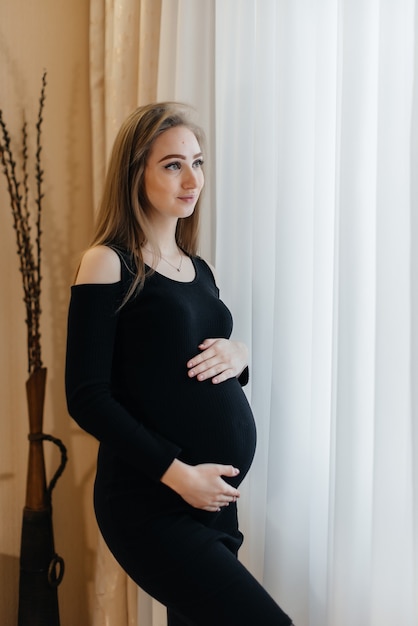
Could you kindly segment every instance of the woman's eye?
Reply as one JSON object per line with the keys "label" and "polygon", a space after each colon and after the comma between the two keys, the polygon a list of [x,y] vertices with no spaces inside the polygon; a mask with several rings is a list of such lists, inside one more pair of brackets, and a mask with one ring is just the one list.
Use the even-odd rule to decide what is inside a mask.
{"label": "woman's eye", "polygon": [[203,159],[197,159],[193,164],[193,166],[198,168],[202,167],[204,163]]}
{"label": "woman's eye", "polygon": [[181,168],[181,164],[178,162],[172,162],[174,163],[170,163],[165,166],[165,169],[170,170],[178,170]]}

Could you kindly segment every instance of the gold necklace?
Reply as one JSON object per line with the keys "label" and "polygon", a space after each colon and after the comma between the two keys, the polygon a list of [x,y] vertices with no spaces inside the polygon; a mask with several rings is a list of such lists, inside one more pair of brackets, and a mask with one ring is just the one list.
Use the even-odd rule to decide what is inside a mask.
{"label": "gold necklace", "polygon": [[183,256],[180,254],[180,261],[178,266],[177,266],[173,264],[162,256],[161,257],[162,260],[164,261],[178,272],[180,272],[181,271],[182,263]]}
{"label": "gold necklace", "polygon": [[[178,272],[180,272],[181,271],[183,256],[180,252],[180,261],[178,266],[177,266],[173,264],[160,254],[160,258],[164,261],[174,269]],[[152,251],[146,248],[144,248],[146,251],[152,254],[153,254]]]}

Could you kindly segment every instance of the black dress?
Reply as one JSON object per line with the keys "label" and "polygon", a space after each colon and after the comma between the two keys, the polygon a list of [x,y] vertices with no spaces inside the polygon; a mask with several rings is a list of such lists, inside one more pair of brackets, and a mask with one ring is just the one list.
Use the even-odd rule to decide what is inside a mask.
{"label": "black dress", "polygon": [[232,503],[215,514],[191,507],[176,493],[159,481],[175,457],[189,464],[214,463],[230,464],[241,469],[237,478],[226,479],[236,488],[248,472],[255,450],[256,434],[253,416],[239,379],[233,378],[215,386],[210,380],[202,382],[188,376],[186,362],[198,352],[198,345],[206,338],[231,336],[232,316],[221,300],[211,270],[201,258],[193,258],[195,279],[186,283],[172,280],[156,272],[146,278],[144,288],[120,309],[121,302],[132,280],[132,265],[128,254],[114,247],[121,259],[122,279],[119,283],[78,285],[72,287],[67,340],[66,387],[69,412],[82,428],[94,435],[100,442],[94,498],[96,517],[106,543],[126,572],[144,589],[168,607],[169,626],[193,625],[198,626],[279,626],[292,622],[236,558],[242,539],[237,520],[236,505]]}

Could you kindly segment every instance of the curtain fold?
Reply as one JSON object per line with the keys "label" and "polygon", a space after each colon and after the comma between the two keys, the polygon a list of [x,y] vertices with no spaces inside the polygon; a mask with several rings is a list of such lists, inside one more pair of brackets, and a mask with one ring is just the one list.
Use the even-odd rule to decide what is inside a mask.
{"label": "curtain fold", "polygon": [[93,152],[94,200],[96,207],[100,197],[107,163],[116,133],[124,120],[136,106],[156,100],[158,68],[158,55],[160,32],[161,0],[125,0],[118,2],[111,0],[90,0],[90,86]]}
{"label": "curtain fold", "polygon": [[[113,69],[92,59],[92,88],[102,103],[97,118],[110,144],[127,107],[135,107],[143,93],[149,98],[183,100],[195,106],[208,136],[207,179],[204,209],[202,254],[216,264],[222,298],[234,312],[234,334],[247,342],[251,353],[251,382],[248,392],[258,425],[258,449],[252,470],[244,484],[239,513],[246,538],[241,558],[300,626],[393,626],[414,626],[418,620],[418,447],[416,374],[418,369],[417,313],[418,87],[417,77],[418,21],[414,0],[247,0],[162,0],[154,16],[154,32],[144,28],[143,10],[152,3],[139,3],[135,19],[126,21],[127,1],[123,18],[100,0],[91,0],[103,11],[92,12],[92,29],[97,28],[97,54],[117,39],[104,24],[112,15],[114,29],[123,23],[141,36],[126,52],[138,56],[129,63],[129,80],[121,70],[122,48],[110,56]],[[164,626],[165,618],[161,608],[139,599],[138,626]],[[146,82],[151,91],[136,88],[142,63],[149,64]],[[103,159],[103,137],[98,134],[96,150]],[[124,79],[133,93],[124,97]]]}
{"label": "curtain fold", "polygon": [[[160,32],[161,0],[124,0],[118,3],[111,0],[90,0],[90,85],[93,155],[93,177],[94,205],[96,209],[102,191],[107,163],[116,133],[124,120],[136,106],[156,100],[158,59]],[[98,538],[93,615],[93,626],[135,626],[139,623],[144,626],[158,626],[165,622],[165,611],[155,603],[130,580],[116,562],[99,534]]]}

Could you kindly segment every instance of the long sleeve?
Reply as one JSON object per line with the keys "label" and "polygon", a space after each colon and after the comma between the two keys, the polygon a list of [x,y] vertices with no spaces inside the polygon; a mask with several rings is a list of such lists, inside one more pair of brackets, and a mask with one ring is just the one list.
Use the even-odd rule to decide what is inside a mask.
{"label": "long sleeve", "polygon": [[155,479],[159,480],[171,463],[181,452],[180,448],[144,426],[127,411],[115,398],[112,393],[112,368],[114,347],[118,318],[117,310],[122,298],[122,282],[110,284],[99,284],[77,285],[72,287],[68,321],[66,372],[65,378],[67,402],[69,413],[80,426],[99,440],[112,448],[133,466]]}

